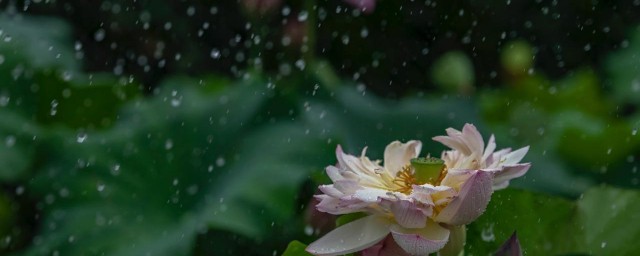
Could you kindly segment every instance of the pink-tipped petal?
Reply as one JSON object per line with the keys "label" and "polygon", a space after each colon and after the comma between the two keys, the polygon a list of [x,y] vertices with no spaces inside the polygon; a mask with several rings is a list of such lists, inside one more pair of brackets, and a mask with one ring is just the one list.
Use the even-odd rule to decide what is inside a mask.
{"label": "pink-tipped petal", "polygon": [[[489,202],[492,193],[493,173],[479,170],[475,170],[473,171],[467,171],[470,175],[462,185],[456,197],[436,216],[435,221],[452,225],[464,225],[473,221],[484,212]],[[459,174],[464,176],[464,173]]]}
{"label": "pink-tipped petal", "polygon": [[473,124],[465,124],[462,131],[463,135],[462,136],[462,140],[466,142],[467,145],[470,149],[472,153],[476,153],[478,157],[479,156],[482,156],[482,153],[484,149],[484,141],[482,136],[477,129]]}
{"label": "pink-tipped petal", "polygon": [[389,228],[390,224],[388,220],[375,215],[371,215],[341,226],[330,232],[318,240],[310,244],[306,249],[306,251],[315,255],[339,255],[351,253],[363,250],[374,245],[386,237],[389,232]]}
{"label": "pink-tipped petal", "polygon": [[524,163],[522,164],[517,164],[508,166],[504,166],[504,168],[500,171],[495,174],[493,182],[493,189],[496,190],[506,188],[509,184],[509,180],[523,176],[529,169],[531,165],[530,163]]}
{"label": "pink-tipped petal", "polygon": [[391,204],[391,210],[397,223],[406,228],[422,228],[426,225],[427,217],[423,211],[414,203],[410,201],[406,200],[400,200]]}
{"label": "pink-tipped petal", "polygon": [[490,137],[490,138],[484,151],[484,153],[482,157],[482,160],[486,162],[486,161],[494,152],[496,148],[495,137],[493,134]]}
{"label": "pink-tipped petal", "polygon": [[514,151],[509,153],[504,156],[504,165],[508,165],[515,164],[519,163],[524,157],[527,153],[529,149],[529,146],[527,146]]}
{"label": "pink-tipped petal", "polygon": [[418,157],[421,150],[422,144],[420,141],[413,140],[406,143],[402,143],[398,141],[391,142],[385,149],[384,154],[384,167],[389,171],[392,176],[395,176],[397,172],[402,170],[403,167],[410,164],[410,160],[414,158]]}
{"label": "pink-tipped petal", "polygon": [[446,245],[449,237],[449,230],[440,226],[439,224],[430,221],[425,228],[417,229],[405,229],[398,225],[391,226],[391,233],[396,243],[406,252],[412,255],[427,255],[438,251]]}

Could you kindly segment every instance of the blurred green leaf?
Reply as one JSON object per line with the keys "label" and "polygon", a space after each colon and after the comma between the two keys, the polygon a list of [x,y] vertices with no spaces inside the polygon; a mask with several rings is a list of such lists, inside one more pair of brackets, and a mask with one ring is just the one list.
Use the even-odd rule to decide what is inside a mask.
{"label": "blurred green leaf", "polygon": [[[46,145],[52,153],[39,175],[29,185],[39,198],[46,198],[38,204],[45,213],[42,229],[38,240],[28,255],[42,255],[57,251],[63,254],[170,255],[185,255],[191,248],[195,235],[209,227],[229,230],[255,238],[264,238],[275,226],[288,225],[294,211],[300,207],[295,204],[295,193],[300,182],[312,171],[317,171],[327,161],[322,152],[324,142],[308,136],[293,123],[273,125],[266,129],[246,134],[267,96],[254,81],[239,84],[213,95],[207,95],[183,85],[168,85],[151,100],[139,101],[127,108],[122,118],[112,130],[83,134],[71,134],[63,131]],[[323,163],[317,168],[311,168],[315,163]]]}
{"label": "blurred green leaf", "polygon": [[578,234],[584,234],[584,238],[578,249],[583,252],[593,255],[636,255],[640,254],[640,244],[636,241],[640,236],[640,192],[637,190],[627,190],[612,188],[598,188],[586,192],[583,198],[577,202],[578,217],[577,221],[579,224],[574,232]]}
{"label": "blurred green leaf", "polygon": [[508,239],[515,230],[518,234],[523,251],[530,255],[549,255],[567,253],[574,249],[579,239],[572,231],[574,231],[571,220],[574,216],[575,208],[572,202],[559,198],[512,189],[506,189],[494,193],[486,212],[477,220],[468,226],[467,241],[467,252],[477,254],[482,252],[491,253],[497,251],[501,244]]}
{"label": "blurred green leaf", "polygon": [[608,75],[610,89],[615,99],[621,103],[628,103],[636,105],[640,104],[640,27],[637,27],[630,32],[629,46],[618,51],[608,56],[604,65]]}
{"label": "blurred green leaf", "polygon": [[511,189],[499,191],[494,194],[487,210],[481,217],[469,226],[467,239],[467,251],[472,253],[493,252],[500,246],[501,241],[505,241],[513,231],[517,231],[523,251],[527,254],[534,255],[568,254],[587,253],[597,255],[633,255],[640,252],[640,246],[632,242],[640,235],[640,222],[637,215],[639,209],[637,204],[640,193],[636,191],[611,188],[596,188],[588,191],[575,203],[563,199]]}
{"label": "blurred green leaf", "polygon": [[287,247],[282,256],[310,256],[313,255],[305,251],[306,245],[298,241],[292,241]]}
{"label": "blurred green leaf", "polygon": [[71,40],[71,30],[67,24],[59,19],[46,17],[15,15],[10,15],[6,13],[0,13],[0,42],[0,51],[3,61],[0,65],[1,69],[13,68],[11,75],[28,75],[31,69],[53,70],[60,70],[58,75],[63,75],[67,77],[72,76],[80,69],[74,53]]}
{"label": "blurred green leaf", "polygon": [[59,125],[86,130],[107,127],[115,122],[117,109],[127,101],[139,95],[139,89],[127,79],[117,79],[109,75],[87,75],[78,72],[78,62],[74,53],[70,30],[64,22],[51,18],[15,15],[11,16],[2,14],[0,18],[0,71],[0,90],[0,117],[3,121],[0,125],[0,161],[4,163],[0,168],[0,181],[15,181],[24,177],[26,172],[34,163],[39,143],[47,134],[41,126],[44,124]]}

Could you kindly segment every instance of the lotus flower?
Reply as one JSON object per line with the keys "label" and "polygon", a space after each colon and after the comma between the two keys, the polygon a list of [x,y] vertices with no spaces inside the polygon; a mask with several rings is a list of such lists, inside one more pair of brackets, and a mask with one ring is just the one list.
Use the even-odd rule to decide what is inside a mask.
{"label": "lotus flower", "polygon": [[[307,247],[307,251],[316,255],[337,255],[361,251],[366,255],[398,255],[398,248],[410,255],[425,255],[442,250],[449,243],[448,247],[457,246],[446,251],[460,251],[464,241],[464,225],[473,221],[484,212],[494,189],[506,188],[510,179],[524,175],[531,164],[518,164],[529,148],[525,148],[512,152],[508,149],[494,152],[496,146],[492,135],[485,149],[483,138],[473,125],[467,124],[462,131],[447,129],[448,136],[439,136],[433,139],[449,146],[452,150],[443,152],[442,159],[432,158],[418,158],[422,145],[421,141],[410,141],[406,143],[395,141],[389,144],[384,151],[384,165],[366,157],[366,147],[358,157],[344,153],[339,145],[336,150],[337,164],[325,169],[333,184],[320,186],[321,194],[315,197],[320,200],[316,207],[320,211],[338,215],[363,211],[369,215],[337,228]],[[451,236],[463,241],[449,242]]]}

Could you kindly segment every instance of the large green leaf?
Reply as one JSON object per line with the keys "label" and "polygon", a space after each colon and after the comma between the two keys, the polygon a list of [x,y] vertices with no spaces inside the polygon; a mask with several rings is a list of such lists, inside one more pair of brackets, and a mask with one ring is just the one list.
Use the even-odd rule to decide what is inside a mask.
{"label": "large green leaf", "polygon": [[609,78],[608,84],[613,96],[618,102],[638,105],[640,101],[640,32],[637,27],[631,31],[629,46],[618,51],[608,57],[605,63],[605,67]]}
{"label": "large green leaf", "polygon": [[496,251],[502,242],[509,238],[513,232],[517,231],[524,253],[531,255],[543,255],[576,254],[586,253],[594,255],[634,255],[640,253],[640,246],[634,242],[640,235],[640,218],[637,213],[640,209],[638,202],[640,195],[638,191],[609,188],[596,188],[588,191],[577,201],[573,202],[540,194],[510,189],[499,191],[494,194],[486,213],[469,226],[467,240],[467,252],[471,255],[483,254]]}
{"label": "large green leaf", "polygon": [[298,186],[309,173],[322,167],[331,151],[322,152],[324,142],[304,133],[304,129],[293,123],[274,124],[263,130],[249,132],[255,117],[268,96],[257,81],[248,81],[249,85],[239,84],[214,94],[205,94],[186,85],[166,86],[154,99],[137,102],[130,107],[113,129],[101,132],[74,134],[63,132],[48,144],[51,154],[41,172],[29,185],[35,196],[45,199],[38,204],[45,213],[41,232],[28,254],[41,255],[57,251],[62,254],[161,255],[186,255],[192,248],[195,236],[209,227],[228,230],[254,238],[262,238],[274,229],[286,225],[298,208],[295,197]]}
{"label": "large green leaf", "polygon": [[0,166],[0,181],[14,181],[24,178],[26,172],[33,164],[39,142],[46,134],[41,129],[41,124],[61,125],[84,130],[107,127],[115,122],[117,109],[125,102],[139,94],[137,86],[127,79],[117,79],[109,75],[88,75],[78,72],[78,62],[73,47],[70,30],[64,22],[53,18],[36,17],[16,15],[0,15],[0,71],[0,130],[0,138],[4,143],[0,144],[0,162],[6,163]]}

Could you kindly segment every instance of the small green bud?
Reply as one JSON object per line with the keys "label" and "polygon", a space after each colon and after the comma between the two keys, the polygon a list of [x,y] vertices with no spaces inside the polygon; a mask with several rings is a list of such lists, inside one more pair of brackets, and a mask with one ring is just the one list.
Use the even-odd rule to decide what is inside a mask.
{"label": "small green bud", "polygon": [[421,157],[419,158],[415,158],[410,161],[415,171],[414,176],[416,180],[419,184],[423,184],[427,183],[431,184],[435,184],[445,167],[444,161],[438,158],[428,157]]}

